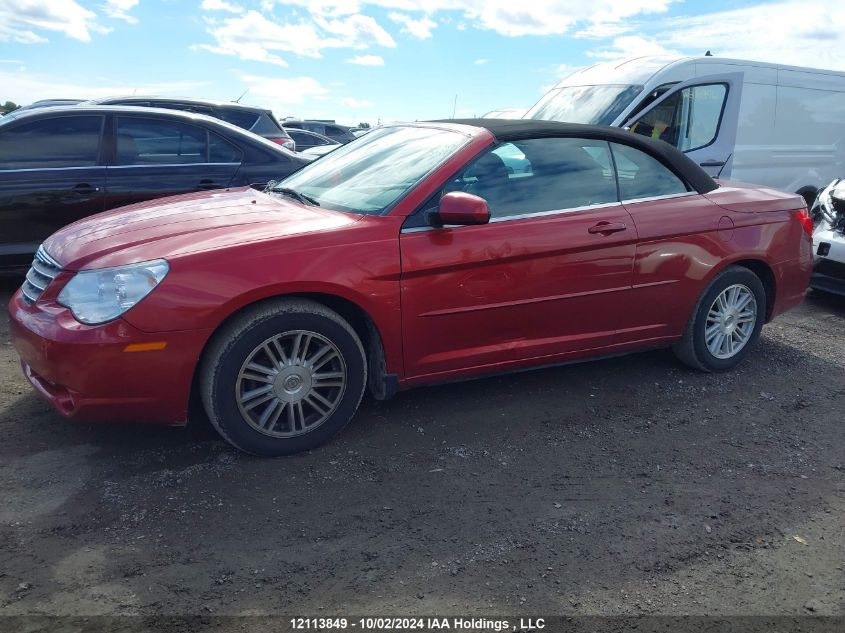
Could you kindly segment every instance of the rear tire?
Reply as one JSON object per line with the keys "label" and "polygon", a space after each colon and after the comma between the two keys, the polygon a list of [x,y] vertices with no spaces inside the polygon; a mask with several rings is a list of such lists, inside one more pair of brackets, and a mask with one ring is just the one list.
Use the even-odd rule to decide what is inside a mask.
{"label": "rear tire", "polygon": [[748,356],[757,342],[766,316],[766,293],[762,282],[754,273],[744,267],[732,266],[717,275],[705,290],[696,306],[680,341],[672,347],[679,360],[691,367],[707,372],[728,370],[734,368]]}
{"label": "rear tire", "polygon": [[281,299],[264,302],[246,310],[216,333],[204,354],[200,369],[200,394],[210,421],[224,439],[240,450],[255,455],[268,457],[292,454],[317,447],[343,428],[353,416],[361,401],[366,383],[367,365],[364,349],[354,329],[338,314],[319,303],[301,299]]}

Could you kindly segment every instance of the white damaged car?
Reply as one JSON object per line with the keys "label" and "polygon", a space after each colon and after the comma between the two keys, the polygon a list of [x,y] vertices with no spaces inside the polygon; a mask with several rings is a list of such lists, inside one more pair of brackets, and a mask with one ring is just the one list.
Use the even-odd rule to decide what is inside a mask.
{"label": "white damaged car", "polygon": [[813,289],[845,296],[845,179],[837,179],[825,188],[819,195],[811,210],[815,225],[813,236],[814,268],[810,284]]}

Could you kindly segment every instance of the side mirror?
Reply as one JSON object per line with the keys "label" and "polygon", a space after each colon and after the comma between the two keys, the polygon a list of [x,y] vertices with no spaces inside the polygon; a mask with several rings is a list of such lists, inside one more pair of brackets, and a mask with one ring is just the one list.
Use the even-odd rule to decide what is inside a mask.
{"label": "side mirror", "polygon": [[468,193],[455,191],[446,194],[441,198],[438,209],[433,211],[429,215],[429,222],[432,226],[441,227],[448,225],[478,225],[487,224],[491,218],[487,202],[482,198]]}

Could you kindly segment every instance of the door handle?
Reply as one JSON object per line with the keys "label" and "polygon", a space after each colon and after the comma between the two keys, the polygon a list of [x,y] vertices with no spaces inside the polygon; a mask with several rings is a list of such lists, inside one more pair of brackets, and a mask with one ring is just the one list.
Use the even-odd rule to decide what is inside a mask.
{"label": "door handle", "polygon": [[197,186],[197,189],[202,190],[208,190],[220,188],[220,185],[212,180],[208,179],[202,179]]}
{"label": "door handle", "polygon": [[712,160],[710,161],[705,161],[700,163],[700,167],[724,167],[727,161],[716,161]]}
{"label": "door handle", "polygon": [[73,187],[72,191],[80,195],[86,195],[100,191],[100,187],[94,187],[87,183],[80,183]]}
{"label": "door handle", "polygon": [[595,234],[609,235],[613,233],[624,231],[627,229],[627,225],[623,223],[612,223],[604,221],[596,224],[588,229],[588,233]]}

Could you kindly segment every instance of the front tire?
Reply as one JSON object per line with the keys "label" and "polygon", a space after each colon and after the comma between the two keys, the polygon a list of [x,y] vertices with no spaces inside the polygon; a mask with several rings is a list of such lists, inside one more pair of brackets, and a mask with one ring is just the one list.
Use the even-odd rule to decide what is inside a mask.
{"label": "front tire", "polygon": [[200,390],[204,406],[211,422],[223,438],[238,449],[251,454],[268,457],[292,454],[317,447],[345,426],[358,408],[366,385],[367,364],[363,346],[355,331],[341,316],[319,303],[300,299],[279,299],[258,304],[237,316],[213,337],[200,366]]}
{"label": "front tire", "polygon": [[761,281],[752,271],[740,266],[732,266],[717,275],[703,293],[687,325],[682,340],[672,347],[675,354],[683,363],[705,372],[728,370],[734,368],[748,356],[757,342],[765,319],[767,302],[765,289]]}

